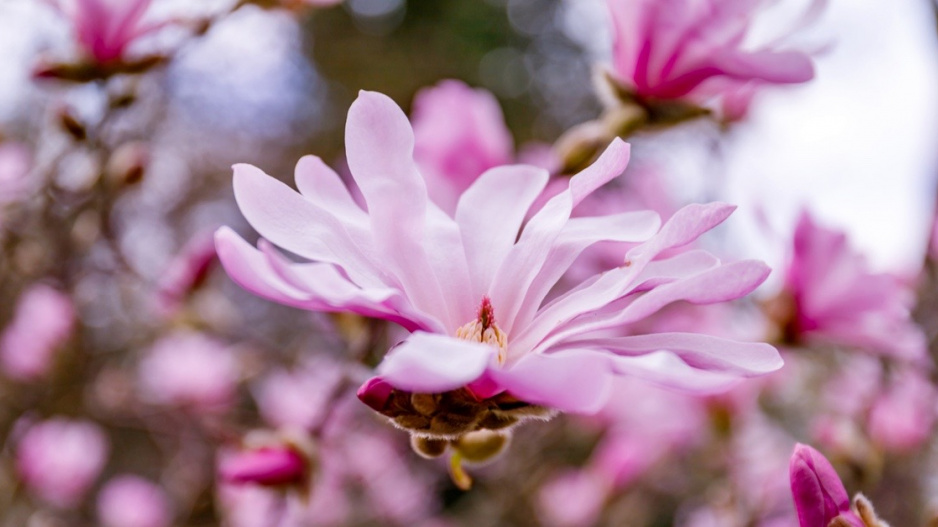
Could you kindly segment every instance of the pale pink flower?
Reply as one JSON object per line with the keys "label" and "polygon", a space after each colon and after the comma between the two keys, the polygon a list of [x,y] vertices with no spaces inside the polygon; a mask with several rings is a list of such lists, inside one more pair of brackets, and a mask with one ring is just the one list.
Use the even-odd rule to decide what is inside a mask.
{"label": "pale pink flower", "polygon": [[792,455],[790,465],[790,482],[800,527],[828,527],[835,518],[852,527],[865,527],[864,521],[851,510],[849,497],[839,477],[827,459],[816,450],[807,445],[797,444]]}
{"label": "pale pink flower", "polygon": [[163,25],[145,21],[144,17],[153,0],[47,0],[67,17],[72,25],[77,41],[89,59],[99,64],[109,64],[123,59],[128,47],[137,39],[157,29]]}
{"label": "pale pink flower", "polygon": [[926,361],[926,344],[923,332],[910,318],[910,307],[914,299],[913,292],[894,275],[871,272],[864,256],[850,248],[845,233],[818,226],[806,211],[801,214],[794,235],[793,249],[785,280],[785,294],[790,295],[793,305],[784,329],[788,339],[798,342],[819,342],[856,348],[880,355],[906,361]]}
{"label": "pale pink flower", "polygon": [[149,400],[158,404],[181,406],[198,411],[211,411],[224,410],[232,403],[239,374],[237,361],[232,350],[221,342],[202,334],[191,332],[179,332],[164,337],[155,343],[140,362],[138,372],[142,393]]}
{"label": "pale pink flower", "polygon": [[[568,411],[592,412],[602,407],[615,375],[633,375],[674,386],[695,388],[709,375],[754,376],[778,369],[782,363],[777,351],[767,344],[738,342],[689,332],[609,337],[605,331],[636,322],[673,302],[716,303],[746,295],[766,278],[769,269],[759,261],[725,263],[698,249],[657,260],[663,251],[685,245],[724,220],[734,208],[726,204],[693,205],[680,210],[659,230],[659,216],[651,211],[571,218],[572,209],[597,188],[621,174],[628,160],[629,146],[617,139],[591,167],[572,177],[566,190],[553,197],[523,225],[530,206],[547,184],[547,171],[525,165],[494,167],[478,178],[460,197],[452,218],[427,198],[426,186],[413,159],[414,137],[405,115],[387,96],[363,91],[349,111],[345,142],[349,167],[368,209],[355,203],[339,177],[315,156],[301,159],[295,172],[300,194],[252,166],[234,166],[235,196],[245,217],[266,239],[312,262],[292,263],[265,240],[255,249],[226,227],[215,235],[219,257],[231,277],[249,291],[288,305],[318,311],[344,311],[393,321],[414,333],[391,350],[378,368],[379,379],[364,385],[359,394],[377,410],[417,433],[454,437],[475,429],[505,427],[528,415],[545,416],[545,407]],[[583,249],[601,240],[641,242],[627,253],[622,265],[587,280],[545,304],[544,299]]]}
{"label": "pale pink flower", "polygon": [[[736,115],[744,112],[751,94],[752,84],[784,84],[806,82],[814,77],[814,68],[807,53],[780,49],[778,41],[758,46],[747,46],[746,39],[754,20],[767,3],[763,0],[607,0],[613,23],[614,38],[612,76],[638,99],[654,101],[685,99],[698,104],[715,95],[727,96],[730,113]],[[816,16],[823,6],[823,1],[816,1],[805,15],[804,24]]]}
{"label": "pale pink flower", "polygon": [[77,506],[98,475],[105,463],[109,449],[107,439],[99,427],[90,422],[55,418],[29,425],[18,441],[16,456],[16,468],[21,479],[35,495],[52,505],[62,508]]}
{"label": "pale pink flower", "polygon": [[14,317],[0,335],[0,365],[4,374],[11,378],[22,381],[35,380],[46,376],[53,366],[56,352],[72,334],[75,321],[75,313],[71,300],[68,296],[49,286],[41,284],[36,284],[27,289],[18,300]]}
{"label": "pale pink flower", "polygon": [[147,480],[136,476],[122,475],[109,480],[98,495],[97,510],[99,521],[103,527],[169,527],[172,519],[171,504],[163,489]]}

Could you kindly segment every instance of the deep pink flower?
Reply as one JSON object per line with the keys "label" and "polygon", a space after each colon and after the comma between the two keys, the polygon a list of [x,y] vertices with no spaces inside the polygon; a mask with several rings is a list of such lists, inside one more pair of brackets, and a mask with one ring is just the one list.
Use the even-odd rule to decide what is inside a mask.
{"label": "deep pink flower", "polygon": [[[355,203],[339,177],[315,156],[301,159],[295,172],[300,194],[252,166],[234,166],[235,197],[249,222],[268,240],[312,262],[292,263],[265,240],[255,249],[226,227],[217,232],[218,255],[230,276],[249,291],[288,305],[318,311],[345,311],[395,322],[414,333],[390,351],[377,370],[383,382],[393,388],[389,394],[381,382],[366,385],[362,398],[400,425],[422,433],[454,438],[473,429],[510,426],[521,417],[546,414],[542,406],[567,411],[596,412],[607,398],[613,376],[628,374],[679,387],[694,387],[711,372],[741,376],[759,375],[781,367],[778,351],[766,344],[736,342],[706,335],[681,333],[608,337],[607,330],[636,322],[673,302],[716,303],[746,295],[766,278],[769,269],[759,261],[725,263],[698,249],[658,259],[665,250],[685,245],[724,220],[734,208],[726,204],[693,205],[680,210],[659,230],[658,215],[649,211],[571,218],[572,209],[597,188],[622,173],[629,158],[629,146],[617,139],[592,166],[571,178],[567,189],[556,195],[522,225],[530,206],[547,184],[547,171],[525,165],[494,167],[478,178],[460,197],[453,218],[431,202],[413,157],[414,136],[404,113],[382,94],[363,92],[349,110],[346,141],[348,164],[368,210]],[[582,250],[601,240],[642,242],[623,255],[622,265],[595,276],[546,303],[545,299]],[[386,397],[371,397],[371,388],[381,388]]]}
{"label": "deep pink flower", "polygon": [[39,379],[46,375],[54,364],[55,353],[71,335],[75,320],[74,308],[68,296],[47,285],[37,284],[26,290],[18,300],[14,317],[0,335],[0,367],[5,375],[11,378],[23,381]]}
{"label": "deep pink flower", "polygon": [[838,475],[825,457],[809,445],[797,444],[790,462],[790,475],[791,489],[797,512],[800,527],[826,527],[836,518],[842,519],[849,525],[856,527],[865,527],[864,522],[850,509],[850,499]]}
{"label": "deep pink flower", "polygon": [[[761,0],[607,0],[613,23],[614,40],[612,76],[638,98],[654,100],[686,99],[698,103],[711,96],[719,94],[731,96],[730,107],[736,115],[747,105],[752,83],[800,83],[812,79],[815,73],[810,59],[804,52],[780,50],[777,42],[750,48],[745,43],[751,24],[766,3]],[[817,1],[808,11],[805,22],[819,12],[823,2]]]}
{"label": "deep pink flower", "polygon": [[147,480],[136,476],[123,475],[111,479],[102,489],[98,497],[97,504],[98,517],[103,527],[167,527],[171,525],[172,514],[170,501],[163,489]]}
{"label": "deep pink flower", "polygon": [[881,355],[907,361],[924,361],[926,357],[926,343],[922,330],[910,318],[910,308],[914,295],[898,278],[888,274],[871,272],[865,258],[850,247],[844,233],[819,226],[806,211],[801,214],[794,235],[793,251],[785,280],[786,293],[791,296],[794,305],[785,329],[788,338],[795,341],[817,341],[858,348]]}
{"label": "deep pink flower", "polygon": [[108,451],[108,442],[103,432],[95,425],[89,422],[55,418],[30,425],[19,439],[16,456],[16,465],[19,476],[31,491],[43,500],[57,507],[68,508],[78,504],[94,481],[104,465]]}
{"label": "deep pink flower", "polygon": [[219,469],[219,476],[226,482],[233,484],[243,484],[248,483],[266,486],[300,485],[307,481],[309,476],[309,464],[302,453],[288,445],[281,445],[249,449],[238,452],[233,452],[222,457]]}
{"label": "deep pink flower", "polygon": [[123,59],[127,49],[134,40],[159,28],[163,24],[156,24],[144,21],[144,17],[153,0],[48,0],[68,17],[74,29],[76,39],[88,58],[99,64],[107,64]]}

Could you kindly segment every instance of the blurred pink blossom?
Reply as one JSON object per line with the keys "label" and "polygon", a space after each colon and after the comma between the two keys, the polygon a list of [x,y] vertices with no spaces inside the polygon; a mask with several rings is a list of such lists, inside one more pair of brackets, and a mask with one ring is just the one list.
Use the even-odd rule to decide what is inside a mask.
{"label": "blurred pink blossom", "polygon": [[[313,263],[292,263],[264,239],[256,250],[227,227],[217,231],[216,242],[221,263],[235,281],[256,294],[288,305],[318,311],[345,311],[395,322],[414,333],[391,350],[378,368],[379,376],[405,399],[411,394],[442,394],[480,402],[475,417],[460,427],[443,415],[434,424],[413,414],[388,416],[414,419],[413,430],[458,435],[479,426],[492,407],[484,400],[498,396],[566,411],[595,412],[604,402],[616,375],[634,375],[672,386],[695,389],[712,376],[754,376],[778,369],[782,363],[777,351],[767,344],[738,342],[690,332],[608,337],[606,330],[637,322],[673,302],[716,303],[746,295],[766,278],[769,269],[760,261],[741,261],[725,265],[707,252],[695,250],[656,260],[664,251],[686,245],[727,218],[735,207],[718,203],[684,207],[661,228],[657,213],[648,211],[571,218],[572,209],[597,188],[621,174],[629,158],[629,146],[617,139],[594,164],[570,179],[567,189],[553,197],[521,227],[531,205],[545,187],[549,175],[542,169],[523,165],[496,167],[483,174],[461,195],[453,218],[428,200],[426,186],[413,159],[414,137],[404,113],[385,95],[363,91],[349,111],[345,142],[349,166],[367,204],[367,211],[357,205],[338,176],[316,157],[304,157],[296,167],[298,193],[250,165],[235,165],[234,192],[244,216],[264,237]],[[624,264],[594,277],[544,305],[544,299],[582,250],[601,240],[642,242],[625,255]],[[398,412],[367,393],[359,393],[381,412]]]}
{"label": "blurred pink blossom", "polygon": [[71,335],[75,321],[75,312],[70,298],[52,287],[42,284],[36,284],[27,289],[21,296],[17,304],[14,317],[0,335],[0,366],[5,375],[11,378],[22,381],[39,379],[48,374],[53,364],[56,352]]}
{"label": "blurred pink blossom", "polygon": [[305,360],[300,366],[291,371],[283,370],[274,370],[263,377],[253,387],[252,392],[259,408],[261,415],[267,423],[274,427],[285,428],[311,429],[320,424],[331,409],[330,404],[335,391],[343,378],[344,370],[338,362],[322,355],[314,355]]}
{"label": "blurred pink blossom", "polygon": [[784,329],[788,339],[796,341],[818,342],[857,348],[891,358],[922,363],[926,360],[926,344],[924,334],[910,317],[910,306],[914,299],[912,291],[896,277],[888,274],[871,272],[864,256],[853,250],[848,244],[846,236],[843,232],[821,227],[806,210],[799,218],[794,235],[793,250],[785,279],[785,293],[791,296],[793,305]]}
{"label": "blurred pink blossom", "polygon": [[98,517],[102,527],[169,527],[172,521],[171,504],[163,489],[147,480],[136,476],[122,475],[109,480],[99,493],[97,504]]}
{"label": "blurred pink blossom", "polygon": [[482,89],[474,89],[459,81],[446,80],[433,87],[420,90],[414,99],[411,119],[414,137],[414,158],[425,178],[429,197],[444,210],[454,211],[459,197],[482,173],[491,168],[510,163],[514,156],[513,140],[504,120],[498,101],[491,93]]}
{"label": "blurred pink blossom", "polygon": [[870,410],[867,425],[871,439],[883,448],[893,451],[905,451],[913,449],[923,444],[929,439],[935,420],[935,414],[938,401],[935,388],[926,376],[914,369],[895,373],[890,385],[877,399]]}
{"label": "blurred pink blossom", "polygon": [[790,479],[792,496],[794,500],[800,527],[827,527],[835,518],[852,527],[866,527],[863,521],[851,510],[849,497],[838,475],[825,457],[809,445],[797,444],[792,455],[790,465]]}
{"label": "blurred pink blossom", "polygon": [[[813,63],[805,52],[780,49],[780,40],[754,47],[746,45],[750,28],[767,3],[761,0],[607,0],[613,23],[614,40],[612,70],[613,78],[638,99],[657,101],[683,99],[699,104],[714,96],[722,95],[730,117],[743,114],[751,98],[753,85],[799,83],[809,81],[814,75]],[[815,0],[804,16],[803,25],[818,15],[825,2]]]}
{"label": "blurred pink blossom", "polygon": [[222,480],[231,484],[243,484],[247,483],[266,486],[302,485],[309,479],[309,464],[302,453],[288,445],[280,445],[246,449],[236,452],[228,452],[221,457],[219,468],[219,475]]}
{"label": "blurred pink blossom", "polygon": [[152,0],[46,0],[58,9],[69,19],[75,33],[75,38],[89,59],[99,64],[107,64],[121,60],[134,40],[161,27],[162,25],[144,21],[144,16],[150,7]]}
{"label": "blurred pink blossom", "polygon": [[56,507],[67,508],[77,506],[98,475],[105,463],[109,449],[107,438],[97,425],[86,421],[71,420],[63,418],[55,418],[28,425],[18,442],[16,457],[16,466],[18,474],[29,489],[38,497]]}
{"label": "blurred pink blossom", "polygon": [[159,310],[165,314],[172,314],[178,309],[188,295],[198,288],[205,280],[216,261],[216,256],[213,237],[207,232],[195,236],[182,248],[178,254],[170,263],[159,279],[157,286],[157,300]]}
{"label": "blurred pink blossom", "polygon": [[[2,142],[0,146],[0,206],[21,199],[29,188],[28,174],[31,168],[32,162],[30,154],[25,145],[12,142]],[[2,226],[2,217],[0,217],[0,226]]]}
{"label": "blurred pink blossom", "polygon": [[545,484],[540,491],[538,512],[543,524],[552,527],[576,527],[596,524],[611,492],[608,482],[588,471],[571,470],[556,477]]}
{"label": "blurred pink blossom", "polygon": [[139,364],[138,374],[143,395],[151,401],[158,404],[182,406],[197,411],[217,411],[226,409],[233,401],[239,374],[239,367],[233,351],[226,345],[203,334],[191,332],[179,332],[163,337],[151,347]]}

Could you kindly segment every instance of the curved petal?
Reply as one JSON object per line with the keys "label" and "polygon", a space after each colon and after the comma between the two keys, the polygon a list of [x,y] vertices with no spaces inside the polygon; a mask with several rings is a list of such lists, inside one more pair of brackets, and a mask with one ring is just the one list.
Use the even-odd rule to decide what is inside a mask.
{"label": "curved petal", "polygon": [[386,382],[398,389],[416,393],[440,393],[460,388],[477,379],[484,373],[488,365],[494,361],[498,351],[492,346],[467,341],[448,336],[417,331],[389,352],[377,369],[378,376]]}
{"label": "curved petal", "polygon": [[630,157],[630,146],[617,137],[593,164],[571,178],[567,190],[553,197],[531,219],[524,228],[518,241],[513,247],[496,273],[488,293],[494,306],[500,313],[503,330],[511,334],[516,315],[520,310],[529,287],[541,270],[560,233],[569,220],[572,209],[584,198],[599,187],[618,176],[624,171]]}
{"label": "curved petal", "polygon": [[671,352],[691,367],[703,370],[714,371],[746,376],[763,374],[778,370],[783,366],[783,361],[777,350],[769,344],[741,342],[708,335],[692,333],[656,333],[624,337],[589,339],[565,343],[563,347],[578,348],[578,347],[599,348],[610,351],[618,355],[637,356],[663,350]]}
{"label": "curved petal", "polygon": [[588,317],[574,318],[562,324],[557,324],[554,330],[535,347],[535,351],[544,351],[559,343],[596,331],[620,326],[638,321],[674,302],[685,301],[696,304],[709,304],[739,298],[751,292],[767,278],[771,270],[761,261],[745,260],[713,268],[684,279],[662,284],[644,293],[622,309],[606,312],[600,312]]}
{"label": "curved petal", "polygon": [[583,314],[597,311],[632,291],[638,277],[649,263],[663,251],[688,244],[723,221],[735,210],[735,206],[717,202],[703,205],[695,204],[684,207],[675,213],[652,238],[627,252],[624,266],[610,271],[566,293],[538,311],[531,323],[525,325],[524,334],[517,337],[524,338],[527,346],[534,346],[545,336],[556,331],[558,327]]}
{"label": "curved petal", "polygon": [[739,376],[693,368],[684,362],[676,354],[663,350],[637,356],[618,356],[611,359],[612,364],[616,373],[637,377],[662,386],[703,394],[724,391],[734,386],[740,382]]}
{"label": "curved petal", "polygon": [[[584,250],[595,243],[603,241],[628,242],[641,241],[653,235],[660,226],[660,217],[654,211],[637,211],[599,217],[579,217],[570,219],[551,250],[542,268],[530,286],[516,319],[516,325],[524,328],[515,338],[525,338],[533,333],[530,329],[530,324],[547,295]],[[531,343],[518,346],[523,349],[530,349],[541,337],[535,337]]]}
{"label": "curved petal", "polygon": [[383,284],[390,282],[377,267],[370,233],[342,221],[303,197],[288,186],[250,165],[239,164],[234,166],[234,191],[239,207],[247,220],[262,236],[277,245],[305,258],[335,264],[346,270],[353,281],[363,286]]}
{"label": "curved petal", "polygon": [[[399,107],[388,97],[380,93],[363,91],[349,109],[346,130],[346,150],[349,167],[366,202],[374,241],[382,256],[382,264],[391,270],[400,282],[406,294],[418,308],[433,313],[452,324],[457,324],[438,277],[427,256],[426,230],[428,203],[426,186],[413,159],[414,137],[409,121]],[[468,287],[470,284],[446,284],[451,287]]]}
{"label": "curved petal", "polygon": [[497,167],[486,171],[463,193],[458,202],[455,214],[455,220],[459,226],[469,265],[476,297],[481,298],[492,281],[496,271],[514,244],[528,210],[547,184],[549,174],[544,170],[533,166],[518,165]]}
{"label": "curved petal", "polygon": [[613,374],[609,355],[589,350],[570,350],[548,355],[530,354],[522,358],[508,368],[498,370],[492,369],[489,373],[500,386],[517,398],[530,403],[543,405],[563,411],[583,413],[594,413],[600,410],[608,398],[611,391]]}
{"label": "curved petal", "polygon": [[392,321],[410,330],[433,326],[434,322],[413,313],[402,314],[399,305],[404,302],[399,293],[392,289],[374,289],[365,291],[350,283],[329,264],[293,264],[294,269],[287,269],[288,264],[256,249],[226,226],[216,232],[216,247],[220,262],[232,280],[248,291],[273,301],[302,309],[327,312],[350,311],[366,316]]}
{"label": "curved petal", "polygon": [[298,162],[295,169],[295,182],[298,189],[304,197],[319,207],[331,213],[344,222],[354,223],[363,228],[368,228],[368,218],[366,213],[353,199],[345,183],[338,174],[327,165],[317,156],[308,155],[301,158]]}

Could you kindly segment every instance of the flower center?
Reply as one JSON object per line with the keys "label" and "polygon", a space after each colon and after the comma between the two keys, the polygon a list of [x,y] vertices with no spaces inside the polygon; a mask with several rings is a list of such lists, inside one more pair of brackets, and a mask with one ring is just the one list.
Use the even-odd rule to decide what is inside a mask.
{"label": "flower center", "polygon": [[498,348],[498,361],[499,365],[503,365],[507,357],[507,335],[497,326],[494,314],[494,309],[489,298],[486,295],[482,300],[476,320],[470,322],[457,329],[456,333],[456,337],[467,341],[484,343]]}

